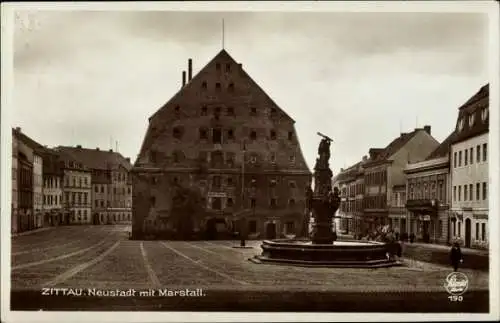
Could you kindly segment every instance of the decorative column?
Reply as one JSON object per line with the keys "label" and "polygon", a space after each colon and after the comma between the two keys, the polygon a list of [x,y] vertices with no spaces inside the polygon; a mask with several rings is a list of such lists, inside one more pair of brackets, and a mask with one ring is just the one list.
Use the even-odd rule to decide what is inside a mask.
{"label": "decorative column", "polygon": [[313,228],[311,238],[313,244],[332,244],[335,239],[334,233],[332,230],[332,219],[340,204],[339,192],[336,187],[332,192],[331,184],[332,172],[329,167],[330,147],[331,139],[318,133],[323,137],[319,146],[318,152],[319,156],[316,161],[314,177],[315,181],[315,187],[312,199],[313,214],[314,220]]}

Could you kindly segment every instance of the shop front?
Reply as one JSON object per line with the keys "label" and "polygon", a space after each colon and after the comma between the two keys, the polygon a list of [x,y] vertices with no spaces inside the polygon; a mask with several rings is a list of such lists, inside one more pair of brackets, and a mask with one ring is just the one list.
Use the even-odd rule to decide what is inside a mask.
{"label": "shop front", "polygon": [[416,200],[407,200],[406,207],[408,211],[409,221],[406,221],[409,225],[408,231],[410,235],[414,235],[417,241],[428,243],[437,243],[441,236],[438,227],[438,204],[436,200],[424,199],[420,199]]}

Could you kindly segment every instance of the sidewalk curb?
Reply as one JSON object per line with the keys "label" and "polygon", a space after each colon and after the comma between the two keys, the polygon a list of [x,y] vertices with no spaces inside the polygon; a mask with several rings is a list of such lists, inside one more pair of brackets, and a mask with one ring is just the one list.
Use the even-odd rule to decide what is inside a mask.
{"label": "sidewalk curb", "polygon": [[42,227],[44,228],[33,229],[35,230],[26,231],[18,233],[11,233],[11,238],[28,235],[45,231],[50,230],[56,227]]}

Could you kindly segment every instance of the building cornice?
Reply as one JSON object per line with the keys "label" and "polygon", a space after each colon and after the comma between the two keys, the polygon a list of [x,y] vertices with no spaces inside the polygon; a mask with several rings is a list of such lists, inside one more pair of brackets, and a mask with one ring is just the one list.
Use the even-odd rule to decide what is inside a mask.
{"label": "building cornice", "polygon": [[447,156],[445,157],[437,158],[429,160],[427,160],[412,164],[408,164],[406,168],[404,169],[404,173],[409,174],[427,171],[431,170],[435,170],[442,169],[447,171],[449,168],[449,157]]}

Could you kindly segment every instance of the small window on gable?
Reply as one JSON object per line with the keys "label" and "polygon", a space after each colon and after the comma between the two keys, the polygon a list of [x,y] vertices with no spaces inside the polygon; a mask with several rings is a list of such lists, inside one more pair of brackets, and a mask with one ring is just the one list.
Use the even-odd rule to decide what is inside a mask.
{"label": "small window on gable", "polygon": [[228,91],[230,92],[234,92],[234,83],[230,83],[228,86]]}
{"label": "small window on gable", "polygon": [[216,63],[216,70],[219,71],[220,71],[221,67],[220,63]]}
{"label": "small window on gable", "polygon": [[257,113],[257,109],[254,107],[253,106],[250,110],[250,115],[255,116]]}
{"label": "small window on gable", "polygon": [[200,128],[199,131],[199,135],[200,139],[208,139],[208,129],[204,128]]}
{"label": "small window on gable", "polygon": [[215,89],[218,91],[222,90],[221,89],[221,83],[217,82],[215,85]]}
{"label": "small window on gable", "polygon": [[203,90],[206,90],[207,88],[207,82],[205,81],[203,81],[201,86]]}
{"label": "small window on gable", "polygon": [[257,133],[254,129],[253,131],[251,131],[250,135],[250,139],[252,140],[256,140],[257,138]]}
{"label": "small window on gable", "polygon": [[151,150],[149,154],[149,158],[151,162],[156,163],[157,159],[157,152],[155,150]]}
{"label": "small window on gable", "polygon": [[234,138],[234,133],[233,129],[229,129],[228,132],[228,139],[233,140]]}
{"label": "small window on gable", "polygon": [[270,133],[270,139],[272,140],[276,140],[276,132],[275,130],[271,130]]}
{"label": "small window on gable", "polygon": [[271,152],[270,155],[270,161],[272,164],[276,163],[276,154],[275,152]]}
{"label": "small window on gable", "polygon": [[288,133],[288,140],[291,140],[289,141],[293,140],[293,133],[294,132],[290,131]]}
{"label": "small window on gable", "polygon": [[182,131],[181,128],[177,127],[176,126],[173,130],[173,137],[177,139],[181,139],[182,135]]}
{"label": "small window on gable", "polygon": [[231,64],[230,63],[226,63],[226,72],[230,72],[231,70]]}

